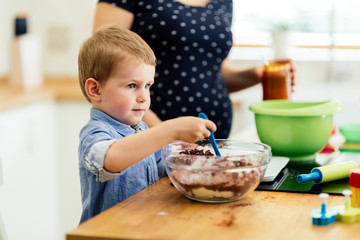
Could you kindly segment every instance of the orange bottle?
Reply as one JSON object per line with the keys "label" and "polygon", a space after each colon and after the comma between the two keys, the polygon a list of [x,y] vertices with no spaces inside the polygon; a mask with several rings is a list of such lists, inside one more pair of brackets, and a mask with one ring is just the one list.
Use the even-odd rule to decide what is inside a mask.
{"label": "orange bottle", "polygon": [[271,62],[267,65],[264,65],[263,76],[262,80],[263,94],[263,100],[278,99],[284,99],[291,100],[291,81],[290,64],[287,63],[285,64]]}

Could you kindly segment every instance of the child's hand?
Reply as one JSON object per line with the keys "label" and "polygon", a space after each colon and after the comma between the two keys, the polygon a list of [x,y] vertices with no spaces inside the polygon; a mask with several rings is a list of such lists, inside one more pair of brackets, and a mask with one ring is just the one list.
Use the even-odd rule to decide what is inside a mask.
{"label": "child's hand", "polygon": [[187,142],[195,142],[201,140],[210,136],[210,130],[215,132],[217,128],[215,124],[211,121],[196,117],[178,117],[180,118],[172,119],[165,122],[168,124],[168,131],[174,131],[174,139]]}
{"label": "child's hand", "polygon": [[[216,131],[216,126],[212,121],[203,119],[198,117],[181,117],[169,120],[162,122],[151,128],[122,138],[111,145],[111,147],[107,150],[104,161],[104,168],[111,172],[117,172],[123,170],[136,163],[170,143],[176,141],[182,141],[192,143],[201,140],[210,136],[210,131]],[[141,146],[141,151],[139,151],[139,146]]]}

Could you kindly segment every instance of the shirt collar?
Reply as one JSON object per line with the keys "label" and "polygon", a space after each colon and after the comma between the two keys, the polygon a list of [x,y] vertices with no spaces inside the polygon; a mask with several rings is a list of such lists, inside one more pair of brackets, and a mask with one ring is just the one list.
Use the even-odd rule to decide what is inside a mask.
{"label": "shirt collar", "polygon": [[[124,124],[113,118],[107,114],[101,111],[94,108],[91,108],[90,111],[90,115],[91,119],[102,121],[103,121],[110,125],[114,127],[119,134],[126,136],[134,133],[137,132],[137,129],[128,125]],[[138,124],[134,126],[139,126],[139,124]]]}

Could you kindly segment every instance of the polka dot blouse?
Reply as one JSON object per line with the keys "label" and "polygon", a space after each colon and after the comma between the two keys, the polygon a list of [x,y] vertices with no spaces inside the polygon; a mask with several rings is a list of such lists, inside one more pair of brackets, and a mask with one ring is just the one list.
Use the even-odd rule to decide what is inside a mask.
{"label": "polka dot blouse", "polygon": [[163,120],[184,116],[197,116],[199,112],[203,112],[217,125],[218,129],[214,134],[216,138],[227,138],[230,131],[232,119],[232,109],[230,100],[220,72],[220,66],[223,60],[228,54],[232,45],[231,23],[232,19],[232,0],[210,0],[208,4],[200,7],[194,7],[180,3],[175,0],[106,0],[104,1],[127,10],[134,14],[134,22],[131,30],[137,33],[151,46],[157,58],[155,82],[151,89],[151,109]]}

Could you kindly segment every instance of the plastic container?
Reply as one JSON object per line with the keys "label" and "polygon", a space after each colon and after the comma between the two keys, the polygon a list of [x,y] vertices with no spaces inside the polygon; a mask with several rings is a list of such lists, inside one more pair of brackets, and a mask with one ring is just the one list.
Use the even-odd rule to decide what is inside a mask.
{"label": "plastic container", "polygon": [[360,143],[360,123],[349,123],[347,124],[343,124],[339,126],[339,130],[340,132],[345,138],[348,143]]}
{"label": "plastic container", "polygon": [[270,146],[274,156],[285,156],[290,158],[290,160],[314,160],[317,152],[323,149],[327,143],[333,127],[333,115],[343,109],[343,105],[339,101],[309,102],[295,102],[284,100],[268,100],[260,103],[251,105],[249,109],[255,113],[255,120],[257,132],[261,142]]}

